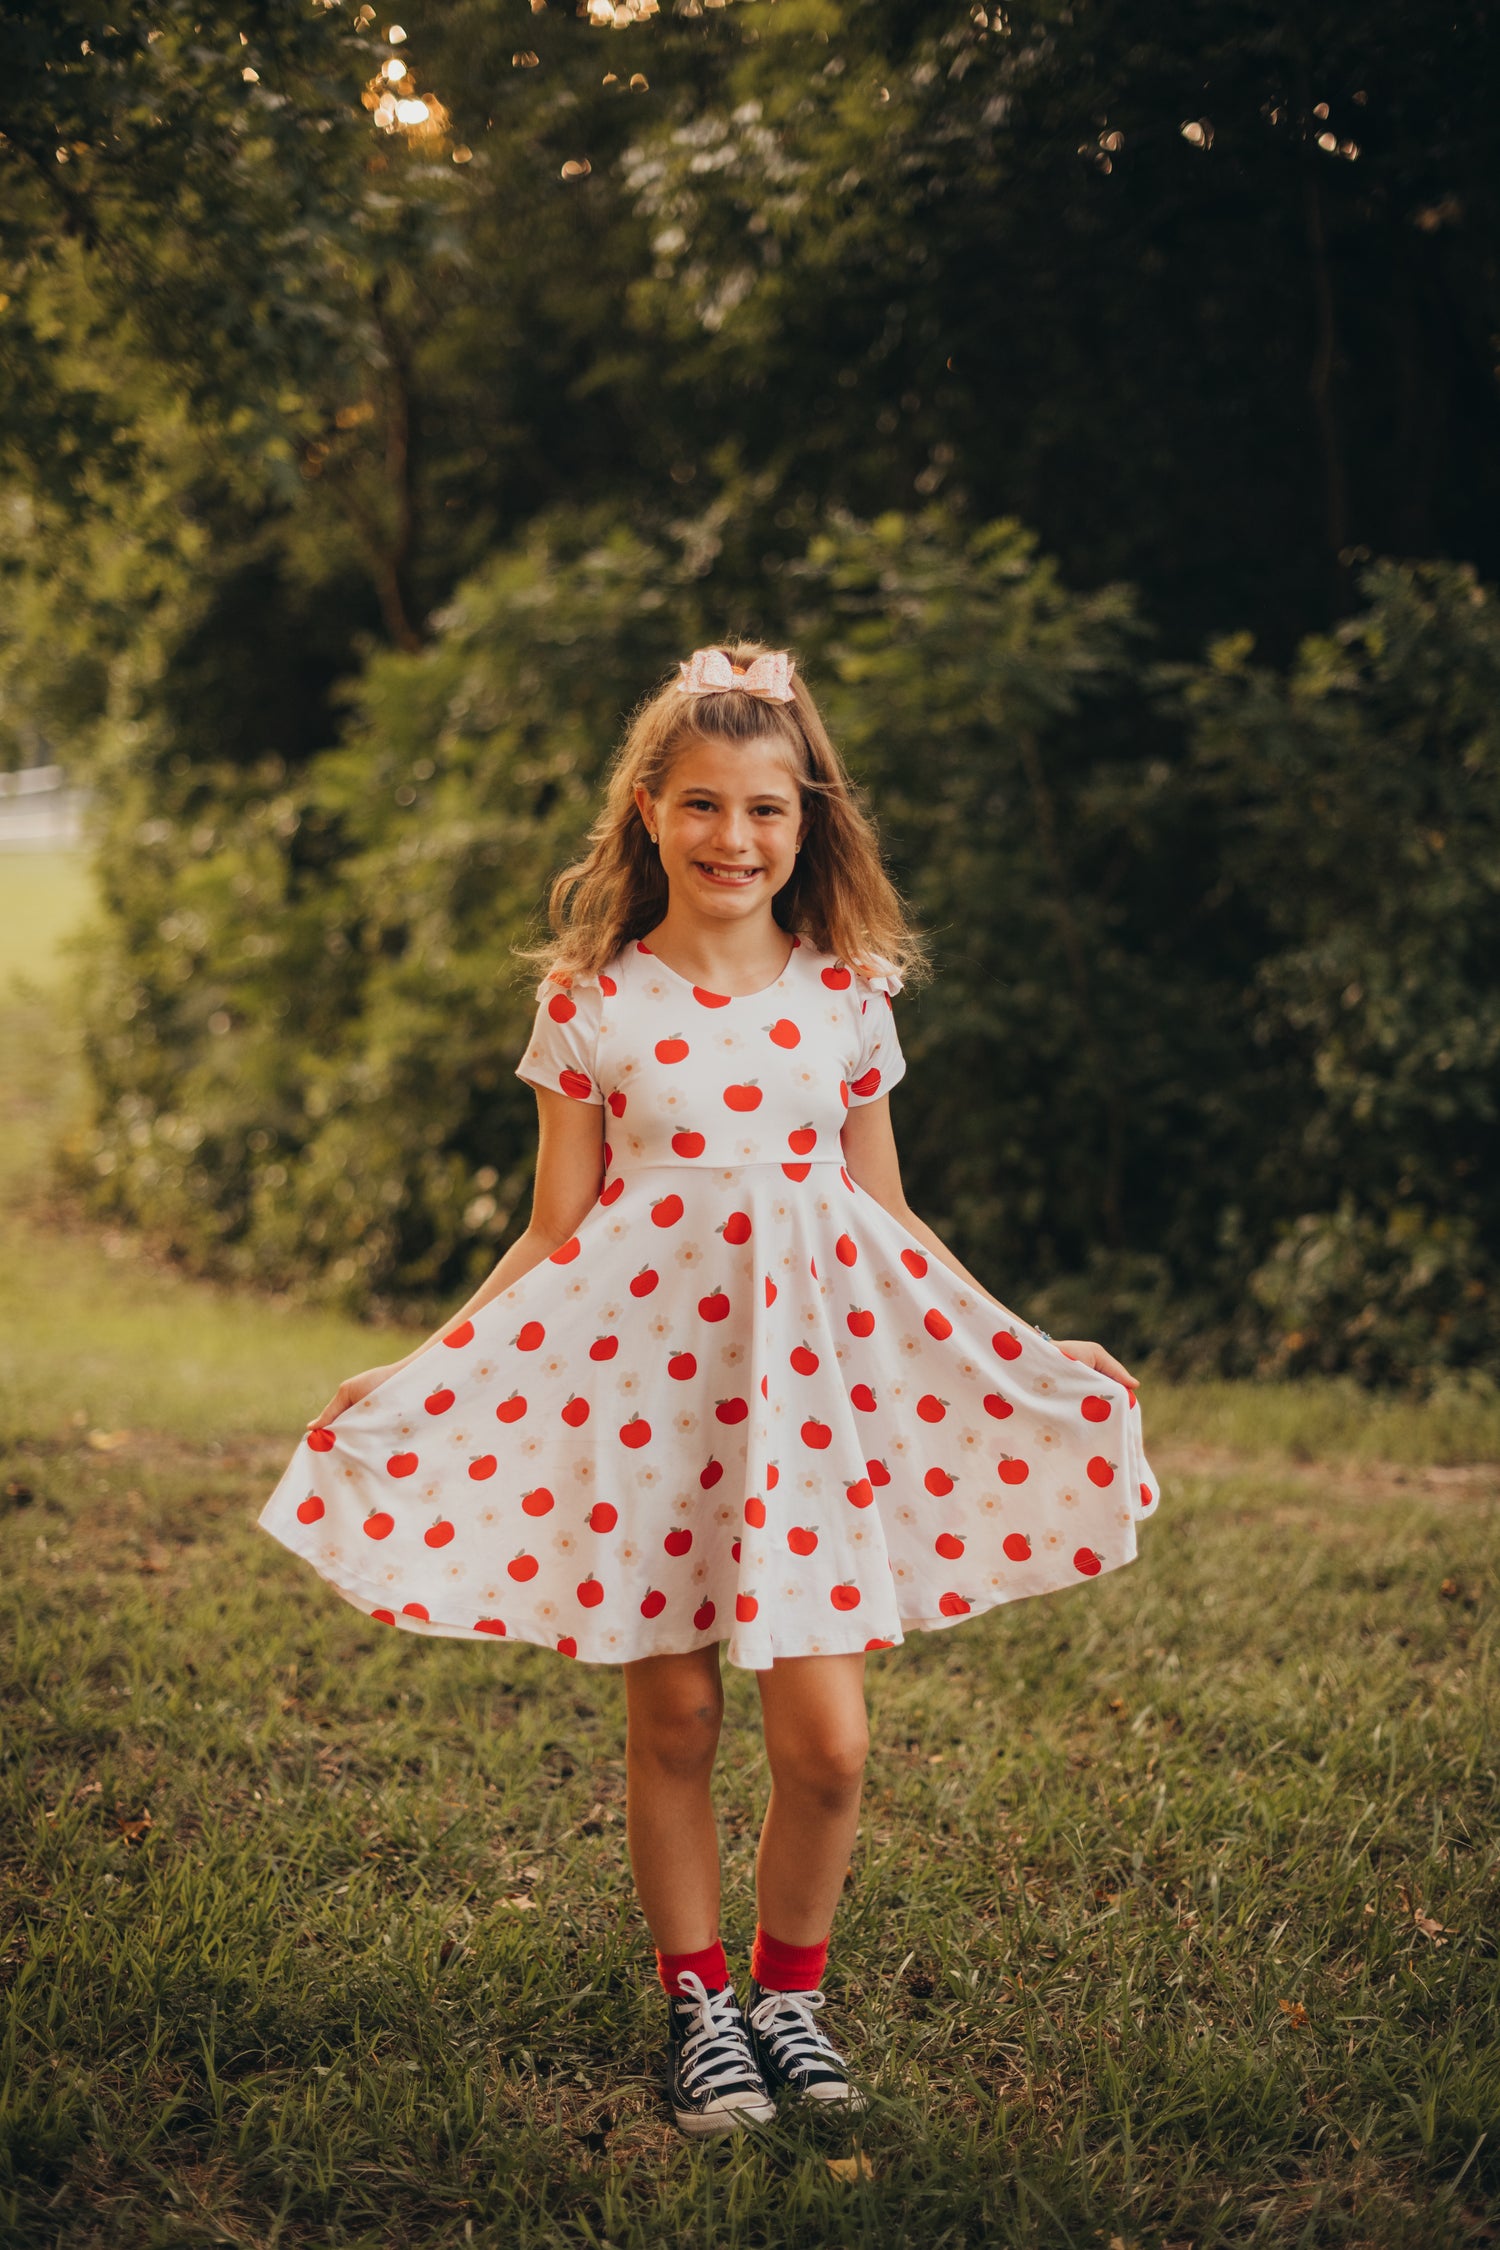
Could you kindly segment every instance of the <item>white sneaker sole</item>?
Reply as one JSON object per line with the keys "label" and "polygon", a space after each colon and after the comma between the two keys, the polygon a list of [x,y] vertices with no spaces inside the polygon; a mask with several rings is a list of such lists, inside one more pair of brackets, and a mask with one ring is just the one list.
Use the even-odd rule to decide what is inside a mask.
{"label": "white sneaker sole", "polygon": [[751,2101],[731,2108],[714,2109],[706,2112],[673,2110],[672,2114],[677,2128],[688,2137],[714,2137],[747,2128],[757,2128],[774,2122],[777,2114],[774,2102]]}

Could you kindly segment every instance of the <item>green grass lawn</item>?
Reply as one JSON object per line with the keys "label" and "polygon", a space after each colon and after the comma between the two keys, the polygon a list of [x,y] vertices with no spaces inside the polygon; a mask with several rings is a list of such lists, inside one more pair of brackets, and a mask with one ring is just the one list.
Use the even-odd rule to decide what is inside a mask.
{"label": "green grass lawn", "polygon": [[[396,1338],[187,1280],[57,1205],[44,1152],[82,1095],[68,1025],[43,957],[0,1013],[0,1926],[6,2006],[0,2123],[0,2239],[8,2246],[590,2246],[1064,2245],[1182,2250],[1228,2245],[1453,2246],[1500,2242],[1496,1587],[1500,1434],[1492,1401],[1373,1402],[1341,1386],[1142,1388],[1165,1497],[1134,1569],[871,1660],[871,1781],[829,1979],[837,2022],[875,2090],[859,2135],[791,2116],[761,2143],[695,2150],[666,2126],[656,2081],[661,2012],[624,1859],[619,1680],[536,1651],[417,1640],[369,1625],[252,1524],[305,1419],[342,1369],[388,1355]],[[749,1678],[732,1673],[722,1799],[728,1942],[743,1965],[763,1773]]]}

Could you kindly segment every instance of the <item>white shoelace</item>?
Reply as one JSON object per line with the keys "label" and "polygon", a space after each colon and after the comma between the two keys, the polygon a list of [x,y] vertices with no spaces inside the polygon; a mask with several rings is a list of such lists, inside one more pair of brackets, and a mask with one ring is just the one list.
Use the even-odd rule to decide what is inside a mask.
{"label": "white shoelace", "polygon": [[826,2005],[826,1997],[820,1989],[792,1993],[766,1992],[752,2009],[749,2020],[764,2037],[775,2040],[781,2051],[778,2059],[783,2065],[816,2062],[832,2067],[841,2077],[845,2070],[843,2059],[815,2021],[815,2013]]}
{"label": "white shoelace", "polygon": [[710,1995],[702,1979],[690,1970],[679,1975],[679,1998],[695,2002],[698,2020],[683,2046],[682,2066],[684,2083],[693,2091],[717,2092],[727,2087],[758,2083],[759,2076],[732,1986],[726,1985]]}

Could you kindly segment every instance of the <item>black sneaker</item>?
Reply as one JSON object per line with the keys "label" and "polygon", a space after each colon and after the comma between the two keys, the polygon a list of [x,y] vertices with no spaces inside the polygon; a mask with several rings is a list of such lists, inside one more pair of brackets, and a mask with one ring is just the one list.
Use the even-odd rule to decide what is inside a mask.
{"label": "black sneaker", "polygon": [[677,2127],[686,2134],[698,2137],[774,2121],[775,2110],[753,2052],[743,2013],[730,1984],[710,1994],[697,1974],[688,1971],[679,1980],[684,1990],[669,2000],[669,2098]]}
{"label": "black sneaker", "polygon": [[764,1989],[752,1979],[747,2013],[752,2045],[766,2085],[773,2090],[786,2085],[810,2099],[856,2110],[864,2108],[864,2096],[850,2084],[845,2062],[815,2020],[816,2012],[826,2005],[822,1990],[783,1993]]}

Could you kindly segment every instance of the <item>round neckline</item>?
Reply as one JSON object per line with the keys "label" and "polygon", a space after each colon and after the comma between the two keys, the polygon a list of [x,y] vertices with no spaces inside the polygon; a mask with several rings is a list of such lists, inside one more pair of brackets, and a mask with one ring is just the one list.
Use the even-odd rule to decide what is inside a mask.
{"label": "round neckline", "polygon": [[767,985],[747,994],[723,994],[710,987],[697,984],[667,963],[661,954],[641,940],[634,941],[637,949],[675,981],[695,993],[699,991],[711,993],[714,998],[726,1004],[765,997],[783,984],[802,946],[802,941],[794,936],[787,958],[777,976]]}

